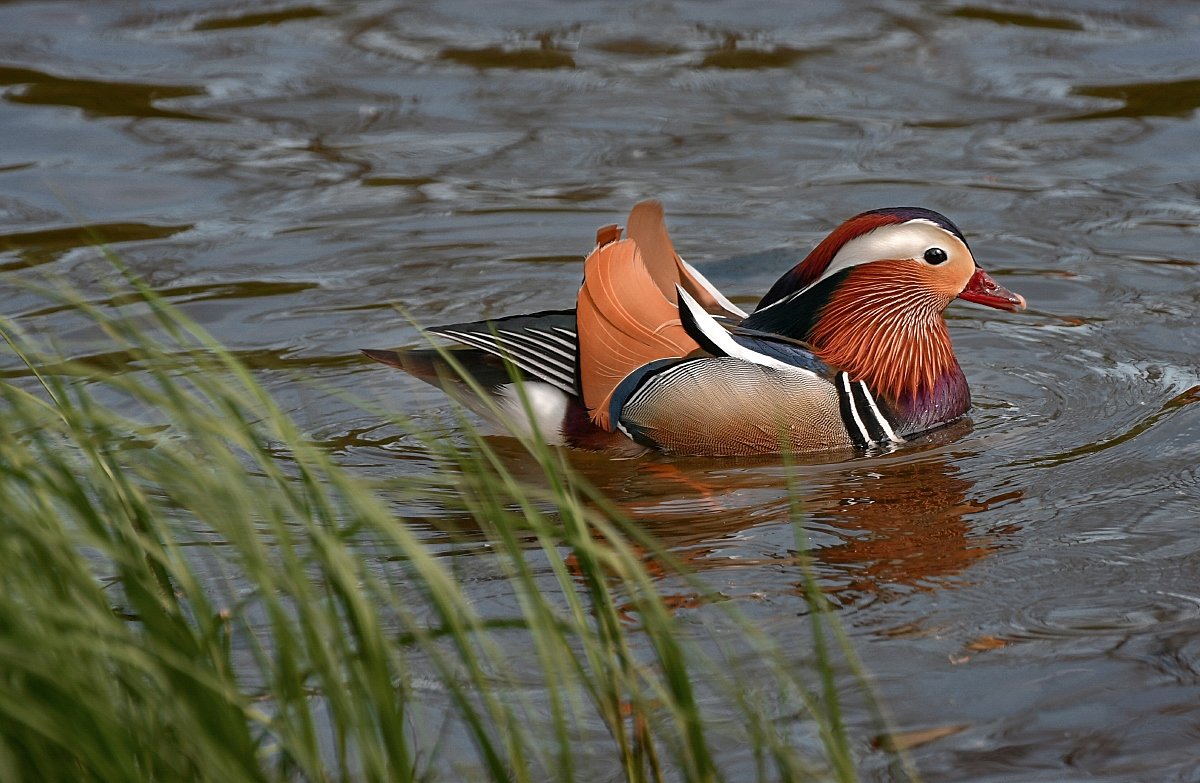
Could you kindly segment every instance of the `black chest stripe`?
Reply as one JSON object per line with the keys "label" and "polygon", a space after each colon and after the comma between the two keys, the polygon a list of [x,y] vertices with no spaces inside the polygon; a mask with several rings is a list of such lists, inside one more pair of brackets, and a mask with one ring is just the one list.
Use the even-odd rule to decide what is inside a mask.
{"label": "black chest stripe", "polygon": [[841,371],[836,378],[836,388],[841,416],[845,427],[854,445],[859,448],[866,448],[871,442],[871,437],[857,406],[852,385],[847,374]]}
{"label": "black chest stripe", "polygon": [[854,403],[859,415],[869,434],[870,441],[877,443],[883,443],[891,441],[880,420],[880,415],[864,384],[862,381],[850,384]]}
{"label": "black chest stripe", "polygon": [[861,448],[869,445],[902,442],[873,397],[863,381],[851,382],[847,374],[841,371],[836,378],[836,386],[842,418],[847,431],[855,445]]}

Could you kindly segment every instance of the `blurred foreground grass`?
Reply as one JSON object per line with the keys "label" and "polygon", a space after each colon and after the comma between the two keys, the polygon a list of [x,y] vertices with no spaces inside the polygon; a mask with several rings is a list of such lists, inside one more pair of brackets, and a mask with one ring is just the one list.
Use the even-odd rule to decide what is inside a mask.
{"label": "blurred foreground grass", "polygon": [[[56,285],[40,293],[90,320],[110,349],[128,355],[139,371],[111,375],[66,359],[48,343],[3,320],[8,380],[0,388],[0,779],[137,781],[458,780],[856,780],[857,757],[873,750],[847,732],[833,670],[856,664],[814,585],[808,584],[812,650],[781,650],[594,493],[554,450],[526,443],[546,476],[536,487],[521,482],[469,426],[454,440],[418,431],[400,417],[394,424],[421,441],[439,468],[430,475],[389,480],[387,496],[311,444],[235,357],[129,275],[119,307],[94,305]],[[397,499],[454,505],[481,529],[512,604],[510,618],[480,612],[451,566],[396,513]],[[701,646],[695,627],[683,630],[656,586],[666,570],[710,600],[725,629]],[[739,748],[733,772],[715,748]],[[756,662],[749,675],[735,661],[749,654]]]}

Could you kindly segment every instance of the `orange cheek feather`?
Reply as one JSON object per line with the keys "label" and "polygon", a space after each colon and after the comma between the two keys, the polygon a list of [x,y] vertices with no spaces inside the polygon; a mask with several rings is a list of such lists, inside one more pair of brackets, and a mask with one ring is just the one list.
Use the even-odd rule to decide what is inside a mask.
{"label": "orange cheek feather", "polygon": [[941,270],[911,261],[880,261],[852,271],[822,310],[817,324],[808,337],[823,361],[848,373],[853,380],[863,380],[878,394],[893,402],[932,390],[941,376],[957,365],[941,312],[958,292],[951,276],[937,273]]}

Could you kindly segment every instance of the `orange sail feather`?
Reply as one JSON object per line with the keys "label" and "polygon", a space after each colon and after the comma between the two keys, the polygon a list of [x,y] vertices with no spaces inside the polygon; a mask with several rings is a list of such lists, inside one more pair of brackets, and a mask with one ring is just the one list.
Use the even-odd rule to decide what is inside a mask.
{"label": "orange sail feather", "polygon": [[666,296],[648,268],[635,240],[625,239],[597,247],[585,262],[584,282],[577,299],[580,383],[583,399],[593,422],[610,432],[615,426],[609,415],[609,405],[613,392],[623,379],[639,367],[659,359],[685,356],[700,347],[683,328],[674,296]]}
{"label": "orange sail feather", "polygon": [[698,272],[688,266],[675,250],[666,227],[663,208],[660,202],[653,200],[638,202],[631,211],[627,225],[627,236],[637,244],[652,278],[659,289],[668,300],[677,303],[675,289],[676,283],[686,291],[709,313],[743,319],[746,314],[734,308],[709,285],[697,278]]}

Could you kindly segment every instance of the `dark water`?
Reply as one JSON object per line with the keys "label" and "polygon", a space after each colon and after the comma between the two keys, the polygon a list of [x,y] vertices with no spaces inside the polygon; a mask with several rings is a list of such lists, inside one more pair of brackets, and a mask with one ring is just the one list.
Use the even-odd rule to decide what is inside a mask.
{"label": "dark water", "polygon": [[[977,400],[971,423],[891,454],[796,468],[809,513],[820,574],[900,731],[948,728],[912,753],[927,781],[1200,780],[1200,328],[1200,6],[1192,2],[826,2],[478,3],[4,3],[0,11],[0,273],[12,279],[51,270],[104,300],[107,281],[86,229],[96,230],[159,291],[238,351],[314,436],[370,476],[422,471],[422,451],[334,393],[352,389],[432,423],[447,409],[440,393],[358,358],[357,347],[411,344],[416,335],[392,306],[430,324],[569,305],[596,226],[620,220],[637,198],[662,198],[680,251],[739,303],[752,304],[788,263],[781,254],[728,259],[774,247],[806,251],[840,220],[866,208],[915,203],[945,212],[965,230],[981,263],[1032,305],[1020,315],[955,304],[949,313],[955,345]],[[804,632],[786,490],[788,471],[776,461],[614,461],[580,454],[580,467],[779,639]],[[5,312],[116,371],[133,370],[103,350],[86,324],[5,287]],[[887,780],[887,754],[861,747],[866,777]],[[511,605],[500,580],[481,586],[480,604]],[[681,602],[680,614],[700,624],[709,608]],[[743,748],[724,748],[723,764],[749,763]],[[867,714],[849,716],[857,736],[869,736]]]}

